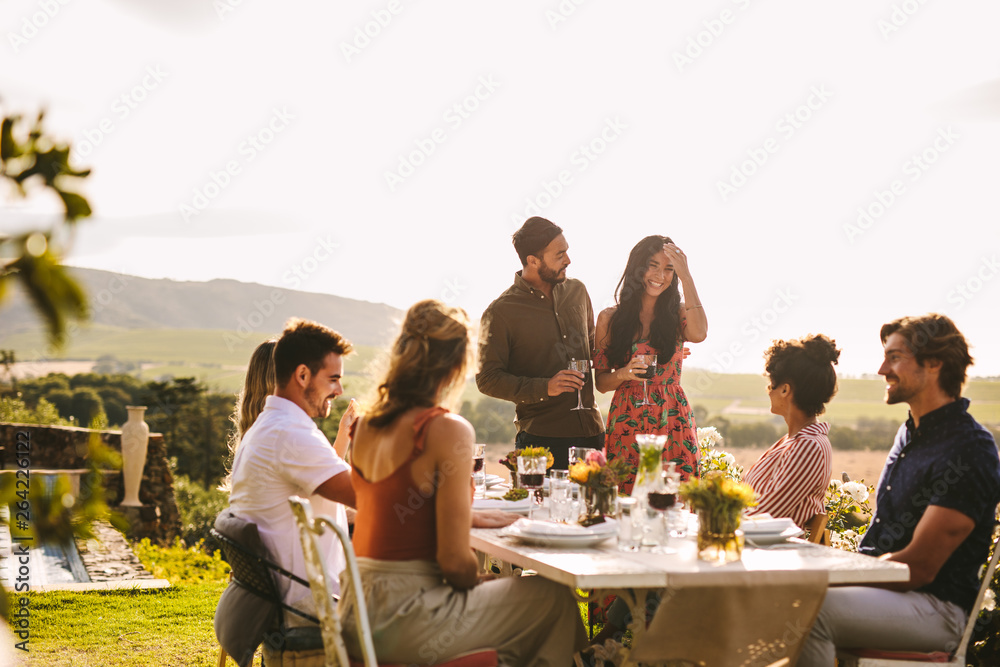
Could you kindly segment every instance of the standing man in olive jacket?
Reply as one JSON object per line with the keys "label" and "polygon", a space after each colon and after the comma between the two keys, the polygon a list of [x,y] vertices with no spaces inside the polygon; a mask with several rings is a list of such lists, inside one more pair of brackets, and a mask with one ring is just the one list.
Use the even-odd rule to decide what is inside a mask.
{"label": "standing man in olive jacket", "polygon": [[[568,369],[570,360],[591,360],[595,341],[594,315],[590,298],[582,282],[565,277],[569,264],[568,245],[560,227],[541,217],[531,217],[513,236],[513,244],[523,266],[515,275],[513,285],[492,303],[483,314],[480,331],[480,367],[476,377],[478,388],[483,394],[514,402],[518,430],[515,447],[547,446],[555,458],[555,469],[565,469],[568,465],[568,447],[573,446],[603,449],[604,434],[603,419],[594,400],[592,371],[584,373]],[[582,397],[583,410],[576,410],[578,389]]]}

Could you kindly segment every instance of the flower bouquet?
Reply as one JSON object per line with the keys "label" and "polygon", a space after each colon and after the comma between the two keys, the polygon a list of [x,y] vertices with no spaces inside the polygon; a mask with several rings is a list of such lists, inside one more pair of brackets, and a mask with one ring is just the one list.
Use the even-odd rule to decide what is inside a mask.
{"label": "flower bouquet", "polygon": [[699,476],[704,476],[711,471],[721,471],[728,479],[738,482],[742,479],[743,468],[736,463],[735,457],[731,454],[716,448],[724,439],[715,427],[697,428],[697,438],[699,445],[699,457],[698,468]]}
{"label": "flower bouquet", "polygon": [[587,526],[602,522],[605,516],[612,513],[614,500],[620,482],[624,480],[627,472],[627,462],[623,459],[607,460],[603,452],[598,450],[589,452],[584,461],[573,463],[568,471],[570,479],[581,486],[584,492],[585,510],[579,521],[582,525]]}
{"label": "flower bouquet", "polygon": [[828,517],[827,529],[831,531],[831,545],[849,551],[856,551],[861,537],[867,527],[871,512],[869,500],[874,488],[868,486],[862,481],[853,481],[843,482],[835,479],[830,482],[826,492],[824,506]]}
{"label": "flower bouquet", "polygon": [[723,471],[709,471],[702,479],[692,479],[680,485],[680,496],[697,512],[699,519],[698,549],[701,560],[723,563],[741,559],[744,536],[739,529],[741,513],[745,508],[756,505],[755,493],[749,485],[729,479]]}

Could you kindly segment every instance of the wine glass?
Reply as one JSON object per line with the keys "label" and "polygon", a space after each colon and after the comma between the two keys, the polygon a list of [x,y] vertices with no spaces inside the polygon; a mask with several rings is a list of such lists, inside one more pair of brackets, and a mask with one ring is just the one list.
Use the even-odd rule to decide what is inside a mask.
{"label": "wine glass", "polygon": [[646,369],[640,373],[635,375],[643,380],[643,400],[639,405],[643,406],[654,405],[648,400],[647,383],[647,379],[652,379],[655,375],[656,370],[657,358],[655,354],[639,354],[635,356],[639,361],[646,364]]}
{"label": "wine glass", "polygon": [[485,452],[486,444],[475,444],[473,479],[475,489],[474,494],[476,498],[485,498],[486,494],[485,472],[484,470]]}
{"label": "wine glass", "polygon": [[657,484],[649,490],[646,499],[649,509],[659,514],[655,518],[656,528],[655,532],[658,539],[652,550],[658,553],[676,553],[676,550],[667,546],[667,542],[670,536],[670,523],[669,519],[672,514],[672,510],[676,503],[679,475],[674,471],[676,463],[668,462],[667,468],[663,470]]}
{"label": "wine glass", "polygon": [[[589,373],[591,362],[590,360],[579,360],[571,359],[568,364],[568,369],[584,373]],[[580,389],[577,390],[578,396],[578,405],[570,410],[586,410],[582,403],[582,394]]]}
{"label": "wine glass", "polygon": [[[517,465],[519,477],[520,487],[530,491],[534,496],[534,492],[542,488],[547,464],[547,456],[522,456],[517,456]],[[534,497],[529,505],[529,519],[531,519],[535,501]]]}

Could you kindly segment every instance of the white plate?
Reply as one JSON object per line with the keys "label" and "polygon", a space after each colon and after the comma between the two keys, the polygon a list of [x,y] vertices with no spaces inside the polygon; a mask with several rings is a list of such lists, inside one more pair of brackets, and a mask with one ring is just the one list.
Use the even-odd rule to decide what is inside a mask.
{"label": "white plate", "polygon": [[512,513],[528,515],[532,500],[530,497],[519,501],[508,501],[501,498],[477,498],[473,500],[472,510],[497,509]]}
{"label": "white plate", "polygon": [[503,484],[505,480],[501,476],[489,474],[485,475],[485,484],[488,489],[499,484]]}
{"label": "white plate", "polygon": [[746,543],[752,546],[764,546],[782,543],[793,537],[798,537],[804,533],[803,529],[793,525],[780,532],[752,532],[744,534]]}
{"label": "white plate", "polygon": [[539,534],[519,529],[515,524],[502,529],[500,535],[511,537],[528,544],[561,548],[584,548],[594,546],[617,535],[617,524],[612,520],[608,520],[603,523],[592,526],[579,534]]}

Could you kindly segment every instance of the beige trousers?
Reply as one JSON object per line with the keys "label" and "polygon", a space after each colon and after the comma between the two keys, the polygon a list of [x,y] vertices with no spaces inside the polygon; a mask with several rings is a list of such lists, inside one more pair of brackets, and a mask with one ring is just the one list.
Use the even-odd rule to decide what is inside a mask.
{"label": "beige trousers", "polygon": [[[496,649],[501,666],[567,666],[572,664],[572,654],[586,645],[586,635],[575,599],[567,587],[540,577],[511,577],[485,582],[467,591],[455,590],[444,580],[436,564],[428,561],[381,561],[359,557],[359,568],[374,644],[379,661],[431,665],[475,650]],[[339,609],[350,654],[359,659],[362,655],[355,624],[355,605],[349,571],[345,570],[341,576],[342,596]]]}

